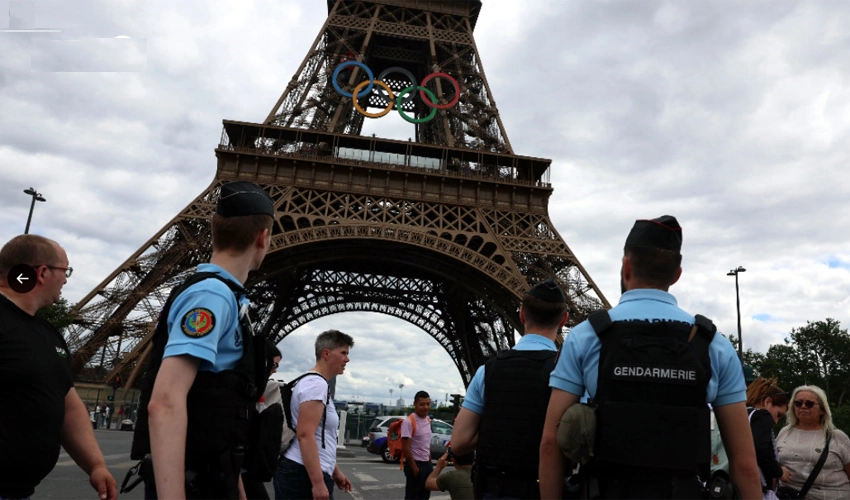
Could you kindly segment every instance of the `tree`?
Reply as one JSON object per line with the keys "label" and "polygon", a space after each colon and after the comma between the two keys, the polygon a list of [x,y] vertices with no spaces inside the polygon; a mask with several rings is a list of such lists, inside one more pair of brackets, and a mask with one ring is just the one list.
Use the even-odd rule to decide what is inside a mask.
{"label": "tree", "polygon": [[800,373],[804,375],[807,383],[813,383],[821,385],[830,400],[835,402],[837,396],[837,405],[841,405],[850,380],[850,337],[846,329],[842,330],[838,321],[828,317],[825,321],[807,322],[807,326],[793,329],[790,335],[792,341],[796,346],[801,363],[799,367]]}
{"label": "tree", "polygon": [[780,386],[789,391],[801,385],[817,385],[823,388],[833,406],[841,406],[850,389],[850,337],[846,329],[842,330],[838,321],[828,318],[823,321],[808,322],[805,326],[793,329],[784,344],[773,344],[756,367],[762,376],[777,378]]}
{"label": "tree", "polygon": [[[752,366],[757,369],[763,360],[764,359],[764,355],[749,348],[743,352],[743,363],[746,365]],[[721,333],[721,335],[727,337],[737,353],[738,350],[739,340],[734,334],[726,335]]]}
{"label": "tree", "polygon": [[761,376],[768,378],[776,378],[780,387],[789,392],[794,388],[805,383],[805,377],[801,375],[801,361],[796,348],[788,341],[784,344],[775,344],[770,346],[761,363],[755,367]]}
{"label": "tree", "polygon": [[65,298],[61,298],[58,302],[49,306],[44,307],[38,310],[36,314],[46,320],[60,332],[73,323],[76,318],[76,315],[71,313],[72,306],[70,306]]}

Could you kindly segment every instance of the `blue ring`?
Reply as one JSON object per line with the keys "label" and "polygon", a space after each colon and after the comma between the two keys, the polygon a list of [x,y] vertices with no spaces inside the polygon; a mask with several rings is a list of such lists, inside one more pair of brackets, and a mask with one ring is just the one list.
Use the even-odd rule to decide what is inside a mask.
{"label": "blue ring", "polygon": [[345,91],[340,87],[337,81],[338,76],[341,70],[349,66],[356,66],[362,68],[367,74],[369,78],[369,85],[356,96],[360,98],[366,97],[372,90],[374,83],[374,76],[370,68],[361,62],[355,61],[347,61],[337,66],[332,77],[333,86],[337,92],[346,97],[351,98],[353,94]]}

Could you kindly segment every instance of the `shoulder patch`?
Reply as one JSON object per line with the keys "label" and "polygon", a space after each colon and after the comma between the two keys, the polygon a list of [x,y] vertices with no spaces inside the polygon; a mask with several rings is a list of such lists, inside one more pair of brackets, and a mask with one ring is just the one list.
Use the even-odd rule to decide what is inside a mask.
{"label": "shoulder patch", "polygon": [[215,325],[215,319],[214,315],[209,309],[203,308],[197,308],[188,312],[184,317],[182,321],[182,330],[188,336],[197,338],[202,337],[210,333],[213,329]]}

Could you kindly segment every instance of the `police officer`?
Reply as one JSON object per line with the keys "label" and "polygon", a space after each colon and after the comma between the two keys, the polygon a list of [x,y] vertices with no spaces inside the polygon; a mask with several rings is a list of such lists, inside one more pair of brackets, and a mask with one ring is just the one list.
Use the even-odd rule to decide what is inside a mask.
{"label": "police officer", "polygon": [[[157,496],[164,499],[195,498],[235,498],[245,496],[239,477],[247,441],[248,430],[247,409],[255,404],[267,378],[262,345],[253,334],[245,314],[249,302],[242,287],[251,271],[258,269],[269,249],[274,210],[271,198],[259,186],[239,180],[222,186],[212,221],[212,256],[209,263],[198,265],[198,273],[210,273],[215,276],[197,282],[184,289],[166,307],[168,314],[159,321],[167,321],[167,340],[147,407],[150,447]],[[151,493],[146,483],[147,496]]]}
{"label": "police officer", "polygon": [[731,476],[743,498],[761,498],[759,479],[745,404],[746,394],[742,369],[733,346],[705,318],[692,316],[677,306],[676,298],[666,290],[680,278],[682,230],[674,216],[663,216],[656,219],[636,221],[625,242],[621,273],[622,295],[618,305],[611,310],[595,313],[571,330],[549,383],[553,387],[540,448],[540,486],[543,499],[561,498],[566,463],[557,442],[558,424],[565,412],[587,391],[596,408],[597,425],[593,460],[585,470],[597,481],[602,498],[699,498],[701,493],[697,475],[706,475],[710,450],[708,402],[714,407],[731,465]]}
{"label": "police officer", "polygon": [[520,319],[524,326],[524,335],[513,349],[501,353],[478,369],[471,383],[453,429],[452,442],[453,452],[460,456],[475,449],[476,457],[472,475],[476,498],[539,498],[538,475],[539,446],[550,393],[549,376],[555,364],[557,350],[555,340],[561,327],[566,323],[568,316],[566,300],[561,288],[550,278],[531,288],[523,297],[520,312]]}

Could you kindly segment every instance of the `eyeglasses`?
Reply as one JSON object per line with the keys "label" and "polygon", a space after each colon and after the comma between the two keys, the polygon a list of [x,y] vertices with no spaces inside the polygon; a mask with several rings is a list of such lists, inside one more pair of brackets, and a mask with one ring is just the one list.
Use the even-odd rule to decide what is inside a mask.
{"label": "eyeglasses", "polygon": [[279,363],[275,362],[273,362],[273,366],[276,370],[279,366]]}
{"label": "eyeglasses", "polygon": [[820,404],[816,402],[809,400],[803,401],[799,400],[795,400],[793,405],[797,408],[800,408],[804,406],[808,409],[810,409],[814,406]]}
{"label": "eyeglasses", "polygon": [[63,271],[66,277],[66,278],[70,278],[73,272],[73,268],[71,267],[67,267],[67,268],[55,266],[47,265],[43,265],[46,267],[53,270],[59,270]]}

